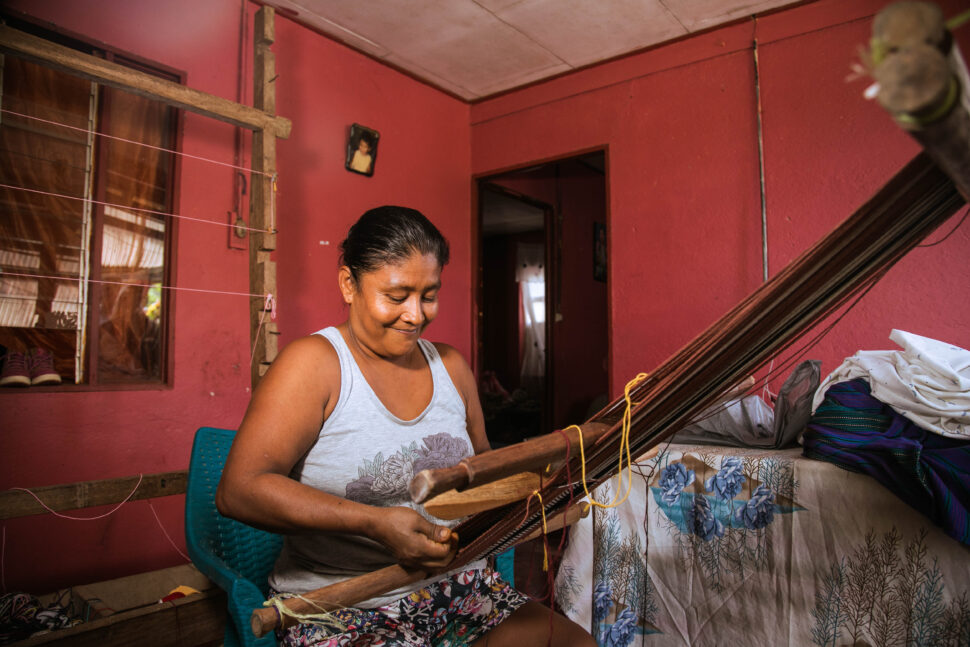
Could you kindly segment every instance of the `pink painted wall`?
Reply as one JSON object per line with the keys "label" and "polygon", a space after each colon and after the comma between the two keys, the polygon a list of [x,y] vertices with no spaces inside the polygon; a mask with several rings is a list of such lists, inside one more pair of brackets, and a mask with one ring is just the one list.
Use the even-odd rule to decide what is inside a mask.
{"label": "pink painted wall", "polygon": [[[452,265],[445,271],[442,312],[427,335],[469,352],[470,156],[468,106],[278,16],[277,24],[278,113],[293,120],[293,137],[279,143],[279,321],[283,343],[344,318],[335,283],[338,247],[352,221],[367,208],[393,202],[421,209],[439,225],[452,244]],[[174,385],[172,389],[75,393],[1,390],[0,397],[0,488],[37,486],[186,469],[195,428],[203,425],[237,427],[249,399],[248,299],[181,292],[176,297]],[[5,5],[77,34],[185,72],[188,86],[235,101],[241,5],[238,0],[151,3],[111,0],[93,5],[62,0],[15,0]],[[3,578],[7,589],[36,592],[174,565],[185,561],[164,537],[147,502],[131,502],[109,518],[82,523],[46,516],[4,521]],[[177,286],[248,292],[248,253],[228,248],[225,228],[182,222],[178,238]],[[179,214],[223,222],[232,206],[233,172],[222,167],[186,158],[181,165]],[[208,118],[185,114],[182,149],[185,153],[232,163],[235,129]],[[382,132],[375,175],[369,178],[343,170],[347,128],[355,121]],[[184,552],[183,497],[168,497],[152,503],[166,530]],[[251,86],[251,44],[247,43],[245,80]],[[76,514],[88,516],[108,511],[93,508]],[[252,38],[251,14],[246,34]]]}
{"label": "pink painted wall", "polygon": [[[469,106],[286,20],[277,21],[277,69],[281,72],[277,111],[293,120],[294,138],[279,143],[280,219],[293,221],[291,235],[281,237],[278,251],[280,295],[283,310],[280,327],[284,342],[343,320],[346,314],[336,286],[339,246],[353,222],[367,209],[389,203],[418,208],[441,229],[451,245],[451,262],[443,274],[442,308],[426,337],[454,345],[467,357],[471,349],[469,321],[471,307],[470,220],[471,208]],[[345,171],[343,158],[349,126],[356,122],[381,132],[374,175],[369,177]]]}
{"label": "pink painted wall", "polygon": [[[760,198],[756,101],[752,40],[759,42],[760,83],[763,100],[769,266],[771,275],[846,217],[916,153],[917,148],[877,105],[861,98],[867,80],[846,81],[858,48],[868,42],[872,15],[886,4],[880,0],[852,2],[825,0],[753,21],[747,21],[476,104],[472,108],[472,171],[481,175],[608,145],[610,224],[611,389],[614,396],[638,371],[650,371],[730,309],[762,282]],[[894,348],[887,335],[895,327],[969,347],[970,303],[956,297],[970,286],[970,230],[964,227],[939,246],[913,250],[808,357],[821,359],[826,373],[858,349]],[[956,14],[960,2],[941,2],[946,16]],[[965,52],[969,35],[965,29],[958,35]]]}

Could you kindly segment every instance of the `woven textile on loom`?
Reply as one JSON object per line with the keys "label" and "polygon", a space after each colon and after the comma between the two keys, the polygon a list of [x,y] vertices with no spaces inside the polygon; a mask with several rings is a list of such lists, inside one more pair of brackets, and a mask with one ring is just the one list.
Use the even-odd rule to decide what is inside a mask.
{"label": "woven textile on loom", "polygon": [[965,544],[970,544],[970,441],[950,438],[921,428],[872,395],[868,381],[863,377],[831,385],[808,425],[803,438],[804,453],[807,457],[828,461],[846,469],[870,475],[913,508],[927,515],[950,536]]}

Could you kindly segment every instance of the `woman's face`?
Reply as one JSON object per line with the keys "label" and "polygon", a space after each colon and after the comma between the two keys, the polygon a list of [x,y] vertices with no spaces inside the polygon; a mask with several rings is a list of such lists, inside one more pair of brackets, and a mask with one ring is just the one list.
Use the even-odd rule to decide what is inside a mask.
{"label": "woman's face", "polygon": [[363,274],[355,284],[348,268],[342,267],[339,275],[340,287],[345,301],[350,307],[349,317],[353,333],[359,342],[378,355],[386,357],[399,357],[413,351],[422,332],[437,315],[441,268],[433,254],[423,255],[416,251],[404,260]]}

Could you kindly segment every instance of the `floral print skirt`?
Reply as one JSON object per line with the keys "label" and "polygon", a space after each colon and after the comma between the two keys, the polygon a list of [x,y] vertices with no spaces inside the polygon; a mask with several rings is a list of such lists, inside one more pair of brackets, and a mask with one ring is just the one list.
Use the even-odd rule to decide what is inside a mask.
{"label": "floral print skirt", "polygon": [[308,624],[300,624],[278,633],[277,637],[285,647],[319,646],[324,647],[400,646],[405,647],[455,647],[470,644],[502,621],[526,602],[527,598],[503,581],[494,570],[488,568],[463,571],[412,593],[390,604],[373,609],[347,608],[332,612],[333,618],[348,629],[341,634],[326,627]]}

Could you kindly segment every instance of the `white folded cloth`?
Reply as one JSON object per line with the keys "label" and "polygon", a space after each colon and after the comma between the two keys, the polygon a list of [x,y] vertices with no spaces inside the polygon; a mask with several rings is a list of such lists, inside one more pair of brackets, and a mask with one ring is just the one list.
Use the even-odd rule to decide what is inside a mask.
{"label": "white folded cloth", "polygon": [[970,438],[970,352],[954,345],[894,329],[889,338],[901,347],[902,351],[860,351],[848,358],[820,384],[813,401],[813,413],[823,400],[829,385],[862,377],[867,378],[873,396],[924,429],[953,438]]}

